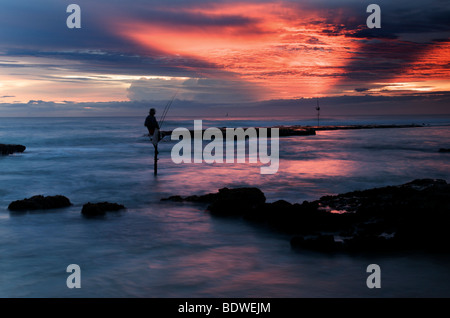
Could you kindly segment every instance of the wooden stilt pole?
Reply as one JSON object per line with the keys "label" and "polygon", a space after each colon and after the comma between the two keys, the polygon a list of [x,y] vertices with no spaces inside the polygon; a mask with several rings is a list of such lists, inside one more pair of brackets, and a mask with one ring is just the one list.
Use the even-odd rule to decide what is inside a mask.
{"label": "wooden stilt pole", "polygon": [[157,159],[158,154],[158,150],[157,147],[158,149],[157,145],[153,146],[155,147],[154,162],[154,174],[156,177],[157,173],[157,165],[158,157]]}

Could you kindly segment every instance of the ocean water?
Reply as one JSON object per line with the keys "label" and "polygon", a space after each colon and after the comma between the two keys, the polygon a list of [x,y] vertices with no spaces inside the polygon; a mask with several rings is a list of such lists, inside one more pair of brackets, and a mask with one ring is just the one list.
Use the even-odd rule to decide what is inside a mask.
{"label": "ocean water", "polygon": [[[268,202],[283,199],[294,203],[317,199],[324,195],[404,183],[417,178],[441,178],[450,182],[450,154],[437,152],[439,148],[450,148],[450,118],[439,116],[403,117],[321,118],[321,124],[397,124],[424,123],[430,126],[419,128],[319,131],[317,135],[280,138],[280,170],[274,175],[260,175],[260,164],[174,164],[169,155],[176,141],[164,140],[160,143],[158,176],[153,176],[153,147],[145,135],[144,118],[129,117],[115,118],[0,118],[0,143],[16,143],[28,146],[24,153],[0,157],[0,297],[434,297],[450,297],[450,257],[442,255],[408,254],[385,256],[362,255],[358,256],[332,255],[291,250],[288,237],[238,219],[215,218],[206,213],[204,205],[159,201],[165,196],[213,193],[223,187],[256,186],[264,192]],[[11,201],[38,195],[66,195],[74,205],[60,210],[14,213],[6,210]],[[253,127],[296,124],[315,125],[315,118],[297,119],[293,118],[265,119],[230,118],[203,120],[204,127]],[[121,203],[127,207],[126,211],[108,214],[102,218],[85,218],[80,214],[83,203],[101,201]],[[381,289],[370,289],[366,287],[367,266],[374,263],[381,266]],[[81,269],[81,289],[69,289],[66,285],[68,264],[78,264]],[[162,130],[171,130],[177,127],[193,128],[193,118],[168,118]]]}

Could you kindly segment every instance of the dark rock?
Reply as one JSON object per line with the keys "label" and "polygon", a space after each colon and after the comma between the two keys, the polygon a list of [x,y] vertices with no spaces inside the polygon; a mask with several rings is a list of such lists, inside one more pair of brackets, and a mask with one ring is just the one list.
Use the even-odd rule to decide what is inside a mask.
{"label": "dark rock", "polygon": [[11,203],[8,207],[9,210],[14,211],[40,210],[44,210],[61,208],[70,206],[72,205],[70,201],[67,197],[59,195],[53,196],[47,196],[45,197],[41,195],[37,195],[30,198],[15,201]]}
{"label": "dark rock", "polygon": [[284,200],[279,200],[272,203],[265,203],[258,202],[254,208],[250,208],[242,212],[244,218],[251,221],[256,222],[268,222],[273,215],[278,215],[278,219],[283,219],[283,214],[289,214],[292,212],[293,206],[292,204]]}
{"label": "dark rock", "polygon": [[450,152],[450,148],[441,148],[440,147],[439,152]]}
{"label": "dark rock", "polygon": [[348,212],[356,213],[365,218],[372,217],[385,217],[389,218],[392,216],[396,217],[405,213],[409,215],[413,212],[421,213],[431,209],[442,207],[447,207],[450,202],[450,187],[445,180],[425,179],[420,179],[398,186],[389,186],[381,188],[377,188],[361,191],[356,191],[333,196],[322,197],[318,202],[322,205],[326,205],[336,210],[345,210]]}
{"label": "dark rock", "polygon": [[265,196],[261,190],[256,188],[239,188],[233,189],[223,188],[218,190],[219,191],[213,202],[209,205],[207,209],[211,214],[227,216],[225,215],[242,215],[249,212],[251,210],[256,209],[260,206],[264,204],[266,200]]}
{"label": "dark rock", "polygon": [[86,216],[97,216],[106,214],[106,212],[110,212],[117,211],[124,209],[126,207],[120,204],[105,202],[95,203],[91,203],[89,202],[85,204],[84,203],[81,213]]}
{"label": "dark rock", "polygon": [[24,152],[26,148],[25,146],[21,145],[2,144],[0,144],[0,151],[1,155],[7,155],[12,154],[18,152]]}
{"label": "dark rock", "polygon": [[177,202],[183,201],[203,203],[211,203],[206,209],[211,213],[217,215],[243,215],[264,204],[266,199],[262,191],[257,188],[237,188],[233,189],[223,188],[216,193],[212,193],[198,196],[197,195],[189,196],[184,198],[180,196],[173,196],[161,199],[162,201],[169,200]]}

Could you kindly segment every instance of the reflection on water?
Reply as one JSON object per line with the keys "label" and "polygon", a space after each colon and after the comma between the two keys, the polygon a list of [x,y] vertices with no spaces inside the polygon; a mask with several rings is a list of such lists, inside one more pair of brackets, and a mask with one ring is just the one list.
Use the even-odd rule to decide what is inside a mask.
{"label": "reflection on water", "polygon": [[330,177],[344,177],[349,175],[353,172],[358,169],[358,162],[346,160],[332,159],[315,159],[313,160],[287,160],[283,162],[283,169],[285,173],[290,174],[295,174],[300,177],[302,176],[308,179],[316,178],[320,178],[325,176]]}
{"label": "reflection on water", "polygon": [[[257,186],[264,192],[269,202],[283,199],[292,202],[317,199],[323,195],[339,193],[407,182],[417,178],[440,178],[450,180],[449,155],[436,152],[440,147],[449,148],[450,129],[446,127],[344,131],[321,131],[316,136],[290,137],[280,139],[280,168],[276,175],[260,175],[260,164],[174,164],[169,157],[174,141],[161,142],[158,177],[153,177],[153,149],[142,131],[142,119],[104,119],[73,119],[20,119],[20,130],[14,120],[2,119],[0,134],[11,143],[21,143],[27,146],[26,153],[1,158],[0,191],[0,297],[376,297],[450,296],[446,282],[450,281],[449,259],[443,256],[401,255],[386,258],[362,256],[330,255],[291,251],[288,237],[236,219],[212,218],[205,210],[206,206],[187,203],[161,202],[160,199],[172,195],[188,195],[215,192],[221,187]],[[69,208],[45,213],[10,214],[6,208],[11,201],[38,194],[66,194],[75,205]],[[109,214],[100,219],[85,219],[80,214],[82,205],[88,202],[109,201],[123,204],[128,208],[125,212]],[[383,286],[381,290],[368,290],[365,284],[367,264],[376,263],[382,267]],[[70,291],[65,285],[67,264],[79,264],[82,270],[82,289]],[[191,122],[168,122],[168,128],[188,127]],[[249,127],[254,122],[234,122],[235,126]],[[223,126],[218,121],[204,122],[215,127]],[[257,126],[267,126],[268,122],[259,121]]]}

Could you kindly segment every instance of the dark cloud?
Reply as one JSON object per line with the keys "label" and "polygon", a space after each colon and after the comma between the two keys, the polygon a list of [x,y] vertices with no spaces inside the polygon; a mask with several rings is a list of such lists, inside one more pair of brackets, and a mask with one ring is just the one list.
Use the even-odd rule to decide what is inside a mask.
{"label": "dark cloud", "polygon": [[[246,17],[245,12],[241,14],[221,14],[212,15],[184,10],[195,6],[206,7],[218,2],[204,1],[143,1],[135,0],[131,2],[103,0],[98,1],[78,0],[77,4],[81,7],[81,29],[67,29],[66,20],[69,14],[65,12],[68,3],[50,0],[33,1],[17,0],[2,0],[0,7],[0,20],[2,24],[0,31],[0,39],[3,47],[28,48],[43,50],[81,49],[118,50],[122,52],[142,52],[142,48],[122,37],[116,35],[122,22],[141,22],[162,25],[176,29],[191,27],[199,29],[238,27],[240,32],[258,33],[264,31],[256,26],[258,19]],[[146,53],[152,54],[157,52],[152,52],[146,49]]]}
{"label": "dark cloud", "polygon": [[[130,14],[134,20],[154,23],[162,25],[180,27],[197,27],[201,28],[208,27],[252,27],[255,23],[260,22],[256,19],[247,17],[244,15],[229,14],[215,15],[213,16],[201,13],[181,10],[179,11],[167,10],[167,8],[157,8],[149,6],[138,10],[130,10]],[[184,3],[189,5],[189,2]]]}
{"label": "dark cloud", "polygon": [[[142,76],[150,74],[154,75],[177,76],[194,76],[196,73],[195,69],[201,69],[208,73],[208,69],[215,70],[215,65],[198,59],[190,58],[185,58],[181,56],[166,56],[165,58],[134,54],[129,54],[117,51],[107,51],[95,50],[39,51],[28,49],[11,49],[0,55],[11,57],[32,57],[47,58],[53,62],[49,64],[31,63],[19,64],[21,63],[0,63],[0,67],[55,68],[62,68],[78,71],[82,73],[90,73],[142,75]],[[55,63],[59,60],[59,64]]]}
{"label": "dark cloud", "polygon": [[[370,29],[365,26],[365,19],[370,14],[360,11],[358,20],[363,24],[358,26],[351,24],[342,23],[342,28],[338,32],[358,42],[359,46],[356,52],[352,52],[352,56],[345,67],[342,79],[336,86],[344,85],[346,81],[350,80],[375,82],[396,77],[409,72],[412,65],[418,60],[424,58],[424,54],[439,43],[450,39],[450,6],[439,0],[430,0],[426,4],[421,1],[377,1],[381,9],[381,29]],[[441,40],[435,41],[435,37]]]}
{"label": "dark cloud", "polygon": [[[378,4],[381,10],[381,29],[369,29],[366,25],[366,19],[371,13],[366,13],[366,7],[372,2],[364,2],[356,0],[342,0],[338,1],[328,0],[305,0],[307,1],[296,2],[298,9],[307,8],[321,13],[321,20],[313,21],[308,23],[322,25],[325,23],[329,28],[324,29],[324,33],[331,35],[343,35],[356,38],[375,38],[396,39],[405,34],[411,34],[415,35],[420,34],[441,32],[449,34],[450,26],[450,3],[439,0],[430,0],[425,2],[420,0],[380,0],[371,3]],[[418,37],[418,42],[423,40]]]}
{"label": "dark cloud", "polygon": [[165,100],[169,99],[178,91],[177,98],[184,100],[215,104],[220,103],[241,103],[260,99],[258,98],[265,89],[255,84],[236,79],[191,78],[183,80],[181,79],[159,80],[161,79],[142,79],[138,81],[134,81],[130,86],[128,90],[128,97],[132,100]]}

